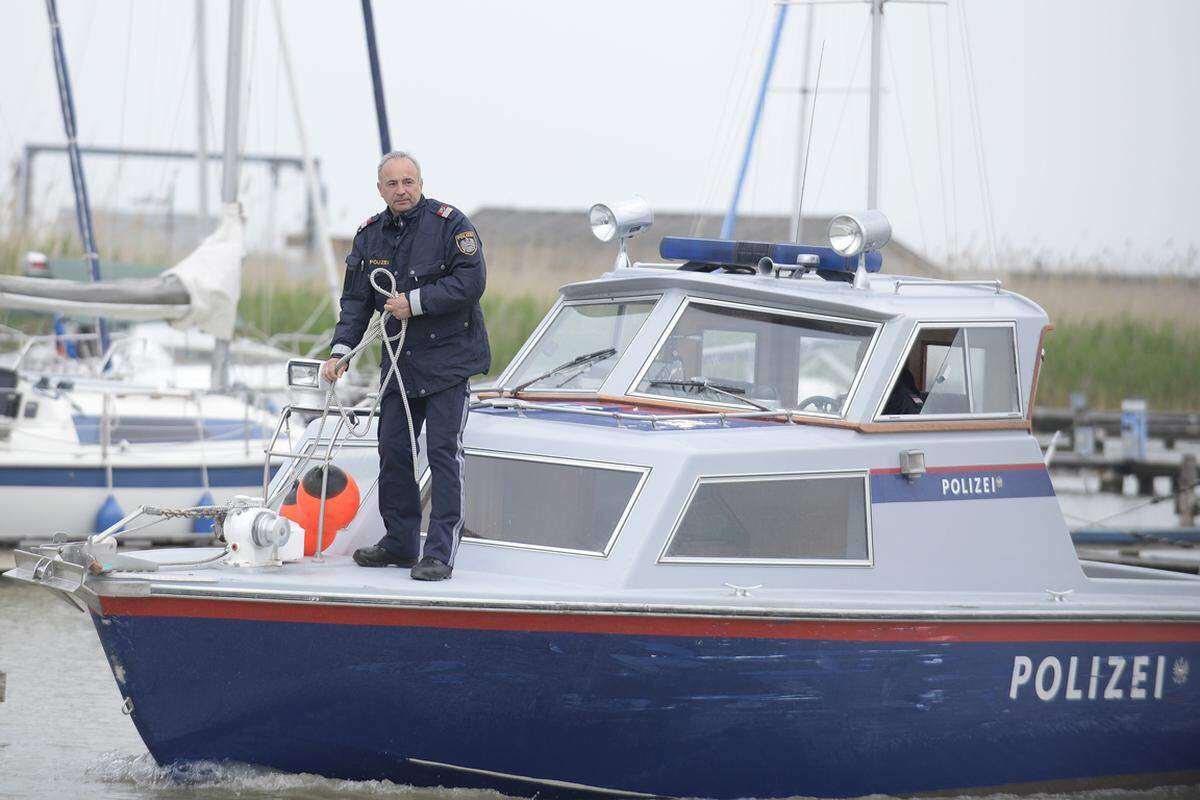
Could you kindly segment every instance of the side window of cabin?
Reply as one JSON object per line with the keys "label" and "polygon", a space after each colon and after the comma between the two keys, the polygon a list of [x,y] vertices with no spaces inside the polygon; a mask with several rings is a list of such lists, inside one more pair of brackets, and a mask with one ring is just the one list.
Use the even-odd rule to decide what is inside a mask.
{"label": "side window of cabin", "polygon": [[[607,555],[646,473],[644,469],[596,463],[509,457],[468,451],[465,455],[464,484],[470,488],[465,497],[463,540],[596,555]],[[427,531],[431,509],[430,484],[426,481],[422,493],[422,531]]]}
{"label": "side window of cabin", "polygon": [[677,528],[660,561],[766,561],[865,564],[870,561],[865,474],[774,477],[701,478]]}
{"label": "side window of cabin", "polygon": [[892,388],[881,416],[919,416],[1016,415],[1020,414],[1014,342],[1014,328],[1010,325],[991,326],[927,327],[921,328]]}

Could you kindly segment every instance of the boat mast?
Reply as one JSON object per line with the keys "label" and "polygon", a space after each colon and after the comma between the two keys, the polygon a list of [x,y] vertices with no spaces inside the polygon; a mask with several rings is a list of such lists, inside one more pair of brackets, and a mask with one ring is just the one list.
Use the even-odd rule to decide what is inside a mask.
{"label": "boat mast", "polygon": [[869,103],[869,127],[867,201],[867,209],[878,209],[879,129],[880,118],[879,111],[882,31],[883,13],[885,0],[871,0],[871,61]]}
{"label": "boat mast", "polygon": [[[788,8],[787,4],[781,3],[778,8],[769,51],[758,93],[754,112],[744,148],[742,158],[731,201],[721,229],[720,238],[729,240],[734,234],[737,211],[760,120],[784,25]],[[370,0],[362,0],[366,4]]]}
{"label": "boat mast", "polygon": [[[229,33],[224,131],[224,143],[221,202],[224,208],[235,207],[238,201],[239,137],[244,0],[230,0]],[[229,384],[229,340],[217,339],[214,344],[211,385],[214,391],[227,391]]]}
{"label": "boat mast", "polygon": [[320,251],[335,319],[340,315],[341,286],[339,280],[336,257],[333,248],[327,210],[321,194],[319,181],[317,177],[315,161],[310,152],[284,26],[280,0],[274,0],[272,5],[277,25],[281,58],[292,104],[309,194],[312,199]]}
{"label": "boat mast", "polygon": [[376,39],[371,0],[362,0],[362,8],[367,41],[369,59],[374,93],[375,105],[382,152],[384,155],[391,151],[391,143],[377,49]]}
{"label": "boat mast", "polygon": [[196,161],[198,184],[198,223],[197,227],[201,240],[205,236],[209,217],[207,124],[206,102],[207,102],[205,24],[205,0],[195,0],[196,74],[196,122],[197,130]]}
{"label": "boat mast", "polygon": [[[90,202],[77,139],[77,129],[74,104],[55,0],[45,0],[50,24],[52,45],[62,114],[66,138],[73,185],[77,225],[92,283],[101,280],[99,259],[95,243]],[[102,355],[107,354],[110,344],[107,320],[99,316],[96,321]]]}

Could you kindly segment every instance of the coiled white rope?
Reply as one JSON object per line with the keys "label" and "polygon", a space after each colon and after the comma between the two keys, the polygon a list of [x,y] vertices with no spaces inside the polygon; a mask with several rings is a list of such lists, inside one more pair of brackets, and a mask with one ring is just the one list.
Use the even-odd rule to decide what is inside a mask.
{"label": "coiled white rope", "polygon": [[[382,340],[387,362],[387,369],[380,382],[380,388],[363,425],[358,424],[354,414],[348,412],[337,397],[336,381],[330,382],[326,395],[317,436],[312,447],[294,470],[293,475],[302,476],[316,449],[317,443],[325,431],[325,422],[332,408],[336,408],[343,421],[349,437],[362,438],[369,432],[370,420],[377,412],[391,377],[395,378],[404,408],[409,436],[414,480],[420,481],[420,472],[417,464],[418,450],[412,415],[399,366],[399,361],[407,331],[408,319],[401,320],[400,332],[389,336],[385,325],[392,314],[385,312],[369,325],[360,343],[340,358],[333,367],[335,375],[356,355],[378,340]],[[395,276],[386,268],[378,267],[369,274],[370,285],[378,292],[388,298],[398,297]],[[378,280],[381,274],[388,286],[381,286]]]}

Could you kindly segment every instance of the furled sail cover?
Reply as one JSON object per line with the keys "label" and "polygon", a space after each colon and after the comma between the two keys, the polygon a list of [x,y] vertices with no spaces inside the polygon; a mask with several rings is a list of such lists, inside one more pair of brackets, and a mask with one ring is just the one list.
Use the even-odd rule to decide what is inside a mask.
{"label": "furled sail cover", "polygon": [[179,319],[171,318],[172,325],[179,328],[197,328],[222,340],[232,340],[240,294],[242,262],[245,255],[244,228],[239,204],[235,202],[223,205],[221,224],[195,250],[175,266],[163,273],[163,279],[175,278],[184,286],[190,299],[188,313]]}
{"label": "furled sail cover", "polygon": [[55,312],[72,316],[95,316],[134,321],[165,319],[180,328],[196,328],[225,340],[232,338],[240,289],[241,267],[245,251],[243,225],[237,203],[223,206],[221,224],[191,254],[157,278],[89,283],[55,279],[0,276],[0,307]]}

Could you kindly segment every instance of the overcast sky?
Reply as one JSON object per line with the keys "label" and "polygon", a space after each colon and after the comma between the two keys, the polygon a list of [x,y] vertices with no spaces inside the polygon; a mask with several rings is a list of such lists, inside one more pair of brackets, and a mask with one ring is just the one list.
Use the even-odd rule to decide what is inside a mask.
{"label": "overcast sky", "polygon": [[[952,0],[945,6],[890,1],[884,19],[881,209],[892,219],[896,238],[938,259],[967,251],[976,261],[1002,260],[1181,266],[1200,275],[1200,151],[1199,52],[1200,4],[1191,0]],[[593,202],[642,193],[658,209],[723,211],[728,205],[777,8],[768,0],[611,0],[604,2],[441,0],[435,3],[374,1],[393,144],[419,154],[428,194],[469,211],[488,205],[584,209]],[[806,59],[814,83],[819,49],[825,42],[804,204],[814,214],[865,207],[869,12],[866,3],[815,5],[811,48],[805,48],[808,6],[791,6],[741,207],[747,213],[787,213],[794,201],[800,93]],[[82,144],[194,148],[196,140],[194,3],[189,0],[59,0]],[[287,1],[284,12],[309,141],[322,163],[335,228],[347,233],[381,205],[373,185],[379,149],[360,6],[355,0]],[[0,7],[0,157],[15,160],[25,143],[63,141],[44,4],[38,0],[10,0]],[[247,0],[246,150],[289,155],[299,152],[269,0]],[[193,164],[91,158],[84,162],[95,206],[196,208],[196,176]],[[285,173],[274,206],[263,169],[245,168],[242,196],[258,239],[299,228],[304,183]],[[224,102],[227,2],[207,0],[210,147],[219,149]],[[70,202],[67,161],[52,156],[39,160],[35,202],[44,218]],[[220,185],[215,165],[209,174],[214,198]]]}

